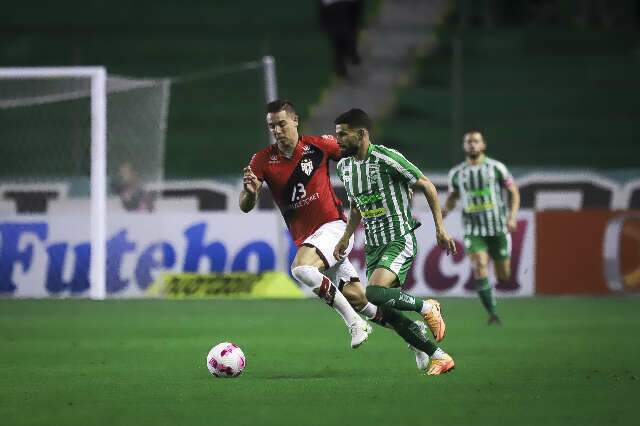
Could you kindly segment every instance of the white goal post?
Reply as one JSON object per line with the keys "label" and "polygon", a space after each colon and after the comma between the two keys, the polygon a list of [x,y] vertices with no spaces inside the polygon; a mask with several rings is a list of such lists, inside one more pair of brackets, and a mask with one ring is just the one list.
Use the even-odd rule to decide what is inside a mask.
{"label": "white goal post", "polygon": [[[191,81],[216,78],[250,70],[261,71],[264,95],[250,90],[252,115],[257,115],[257,106],[277,98],[277,83],[274,57],[266,56],[260,60],[169,78],[141,78],[108,74],[104,66],[76,67],[0,67],[0,226],[0,232],[6,229],[8,255],[2,259],[11,267],[0,270],[0,292],[16,297],[87,297],[100,300],[112,297],[143,297],[152,280],[166,270],[178,270],[186,264],[183,258],[165,254],[165,242],[176,237],[153,224],[163,220],[172,220],[172,196],[163,193],[165,148],[170,92],[176,93],[177,106],[186,99]],[[286,272],[289,246],[284,224],[280,225],[274,251],[278,254],[275,268]],[[183,136],[184,128],[190,124],[176,120],[176,135]],[[260,137],[254,139],[259,146],[272,140],[265,134],[264,143]],[[255,73],[246,78],[256,79]]]}
{"label": "white goal post", "polygon": [[[45,79],[68,78],[85,78],[90,79],[90,86],[91,160],[90,180],[91,190],[91,239],[90,284],[89,296],[94,299],[106,299],[106,225],[107,217],[106,207],[107,185],[106,149],[107,137],[107,112],[106,91],[107,73],[105,67],[93,66],[91,67],[58,67],[0,68],[0,79]],[[36,98],[29,101],[36,102]]]}

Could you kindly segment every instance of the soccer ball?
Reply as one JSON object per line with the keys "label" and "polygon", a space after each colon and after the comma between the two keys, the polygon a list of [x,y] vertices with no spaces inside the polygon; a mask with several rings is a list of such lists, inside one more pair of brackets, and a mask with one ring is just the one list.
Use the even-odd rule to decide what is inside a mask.
{"label": "soccer ball", "polygon": [[246,365],[245,356],[240,347],[235,344],[228,342],[223,342],[214,346],[209,352],[207,356],[207,367],[209,371],[214,377],[223,378],[231,378],[238,377],[243,371]]}

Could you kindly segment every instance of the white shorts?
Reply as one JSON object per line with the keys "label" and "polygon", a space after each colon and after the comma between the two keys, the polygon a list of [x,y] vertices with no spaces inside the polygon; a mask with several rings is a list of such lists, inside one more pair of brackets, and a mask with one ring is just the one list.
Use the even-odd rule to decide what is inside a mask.
{"label": "white shorts", "polygon": [[341,261],[336,260],[333,254],[336,245],[344,233],[347,224],[341,220],[336,220],[325,224],[316,230],[313,234],[303,241],[302,245],[309,245],[315,247],[320,254],[328,268],[323,272],[329,279],[337,285],[341,282],[349,282],[353,280],[360,280],[357,272],[347,257],[353,248],[354,238],[352,235],[345,253],[345,258]]}

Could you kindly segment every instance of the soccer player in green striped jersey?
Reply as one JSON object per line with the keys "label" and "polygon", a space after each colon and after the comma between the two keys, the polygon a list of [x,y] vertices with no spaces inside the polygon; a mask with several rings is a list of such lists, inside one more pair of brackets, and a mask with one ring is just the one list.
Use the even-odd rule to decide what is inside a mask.
{"label": "soccer player in green striped jersey", "polygon": [[[397,151],[371,142],[369,138],[372,125],[369,116],[361,109],[351,109],[335,119],[337,139],[342,159],[338,162],[337,173],[344,185],[351,203],[350,213],[346,229],[334,251],[335,259],[342,259],[350,239],[360,222],[364,222],[366,263],[368,282],[366,297],[373,304],[380,307],[392,307],[400,311],[415,311],[421,314],[438,343],[445,336],[445,324],[442,317],[439,303],[432,299],[422,300],[400,290],[417,252],[417,244],[414,232],[419,225],[411,214],[411,190],[424,193],[431,209],[436,227],[436,236],[438,244],[449,253],[455,253],[455,243],[445,230],[435,187],[421,172],[418,168]],[[434,375],[445,373],[454,367],[453,359],[438,347],[430,353],[431,361],[427,374]]]}
{"label": "soccer player in green striped jersey", "polygon": [[[488,276],[488,260],[493,258],[496,276],[499,281],[507,281],[511,275],[510,260],[511,241],[510,232],[516,231],[516,218],[520,201],[519,191],[505,165],[485,155],[486,144],[481,133],[477,131],[471,131],[464,135],[463,149],[466,155],[466,161],[453,168],[449,173],[449,192],[443,212],[444,217],[454,209],[459,199],[462,204],[465,247],[471,261],[478,294],[489,315],[488,324],[500,324],[500,320],[496,312],[496,306]],[[504,189],[510,194],[508,208],[505,198]]]}

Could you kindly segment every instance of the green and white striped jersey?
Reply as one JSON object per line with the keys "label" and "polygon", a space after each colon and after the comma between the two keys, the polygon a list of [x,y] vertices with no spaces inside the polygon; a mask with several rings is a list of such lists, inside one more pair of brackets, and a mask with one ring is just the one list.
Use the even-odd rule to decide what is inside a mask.
{"label": "green and white striped jersey", "polygon": [[366,160],[360,161],[353,157],[342,158],[337,165],[337,173],[344,185],[352,205],[360,211],[365,229],[365,245],[374,247],[385,245],[414,230],[417,222],[412,218],[409,195],[409,188],[423,175],[420,170],[397,151],[380,145],[370,143]]}
{"label": "green and white striped jersey", "polygon": [[513,185],[513,180],[509,172],[504,164],[486,156],[480,164],[473,165],[466,161],[450,170],[448,177],[450,192],[457,193],[462,204],[463,212],[464,235],[479,236],[493,236],[507,233],[507,216],[506,197],[503,190]]}

